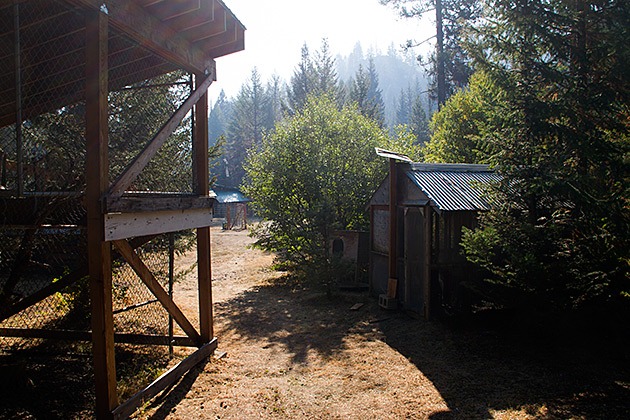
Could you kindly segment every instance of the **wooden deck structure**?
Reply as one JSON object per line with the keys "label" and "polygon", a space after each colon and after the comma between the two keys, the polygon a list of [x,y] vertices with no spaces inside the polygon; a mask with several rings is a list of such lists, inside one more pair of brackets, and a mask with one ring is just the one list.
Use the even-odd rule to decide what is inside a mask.
{"label": "wooden deck structure", "polygon": [[[87,211],[88,268],[70,275],[8,309],[3,308],[2,318],[46,297],[88,273],[90,278],[91,322],[96,389],[96,417],[100,419],[125,418],[132,414],[142,401],[155,395],[213,352],[217,345],[213,330],[210,246],[210,224],[213,199],[209,193],[208,152],[208,87],[216,78],[215,59],[244,49],[244,27],[221,0],[14,0],[0,4],[0,17],[4,34],[0,34],[0,51],[14,51],[13,56],[0,59],[0,128],[15,124],[17,131],[25,119],[85,100],[86,111],[85,132],[86,179],[84,205]],[[165,338],[114,334],[112,307],[112,247],[124,258],[187,335],[174,340],[179,344],[197,346],[198,350],[137,395],[121,405],[117,398],[114,347],[115,342],[133,342],[165,344]],[[116,180],[108,179],[108,94],[113,90],[170,72],[180,69],[194,75],[194,91]],[[200,327],[194,327],[154,277],[135,250],[140,243],[158,234],[192,228],[197,230],[199,308]],[[194,113],[193,152],[193,194],[163,197],[150,194],[134,195],[126,191],[169,136],[192,109]],[[17,172],[18,179],[16,191],[2,191],[6,198],[25,199],[22,174],[24,167],[18,146]],[[21,51],[34,51],[44,47],[57,53],[36,62],[20,60]],[[2,328],[1,335],[51,338],[50,331],[11,331]],[[28,38],[28,28],[47,24],[46,38]],[[86,338],[79,332],[67,332],[65,338],[76,339]],[[130,48],[131,43],[142,44],[143,50]]]}

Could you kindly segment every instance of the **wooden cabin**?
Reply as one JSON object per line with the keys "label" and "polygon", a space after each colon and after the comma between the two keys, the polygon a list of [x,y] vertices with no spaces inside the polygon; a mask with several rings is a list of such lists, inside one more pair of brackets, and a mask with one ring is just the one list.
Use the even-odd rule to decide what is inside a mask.
{"label": "wooden cabin", "polygon": [[371,292],[378,297],[381,305],[386,308],[401,308],[428,318],[435,314],[461,310],[467,305],[468,295],[462,285],[477,274],[462,254],[460,246],[462,227],[474,227],[479,212],[489,210],[491,205],[484,187],[500,178],[485,165],[414,163],[404,156],[390,153],[383,153],[390,161],[390,173],[371,198],[369,206],[371,220],[370,229],[370,258],[369,275]]}
{"label": "wooden cabin", "polygon": [[[2,185],[0,189],[1,227],[0,323],[55,295],[89,274],[92,331],[60,331],[42,328],[15,328],[0,324],[0,336],[91,341],[96,385],[96,418],[126,418],[146,399],[166,388],[217,348],[213,330],[210,253],[210,224],[214,199],[209,190],[208,157],[208,88],[217,75],[215,59],[244,49],[244,26],[221,0],[23,0],[2,2],[0,9],[0,134]],[[135,249],[158,235],[195,228],[198,258],[199,325],[192,325]],[[112,297],[112,258],[125,261],[185,333],[181,336],[124,333],[114,329]],[[114,345],[122,343],[164,346],[170,342],[199,349],[127,402],[118,402]],[[147,104],[120,101],[125,91],[142,92],[146,89],[162,89],[163,96],[186,91],[169,115],[155,115],[160,122],[147,140],[145,129],[132,135],[116,132],[113,128],[130,111],[149,117],[148,112],[136,109]],[[185,149],[189,159],[161,170],[186,166],[191,175],[185,186],[176,191],[163,191],[142,178],[170,138],[188,136]],[[71,268],[34,282],[28,270],[51,265],[45,261],[35,267],[34,260],[41,252],[31,246],[44,234],[49,242],[62,232],[67,232],[65,245],[47,248],[51,254],[72,249],[67,255],[81,257],[59,260]],[[56,175],[74,165],[80,169],[71,182],[54,182]],[[54,123],[56,118],[76,119],[76,125]],[[132,148],[140,150],[133,156],[117,158]],[[176,73],[181,75],[165,84],[163,77]],[[78,215],[68,223],[67,219],[74,211]],[[76,160],[63,160],[72,153]],[[67,164],[54,166],[52,160]],[[116,136],[116,145],[109,141]]]}

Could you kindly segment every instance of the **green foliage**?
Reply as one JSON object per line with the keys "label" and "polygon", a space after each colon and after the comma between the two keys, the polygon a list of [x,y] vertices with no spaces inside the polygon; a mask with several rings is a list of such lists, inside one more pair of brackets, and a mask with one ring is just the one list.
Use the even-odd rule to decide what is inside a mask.
{"label": "green foliage", "polygon": [[483,163],[488,154],[483,148],[484,144],[480,140],[487,130],[494,130],[495,126],[490,121],[500,98],[498,89],[486,74],[479,72],[472,76],[468,87],[455,93],[432,118],[430,128],[433,134],[424,151],[426,162],[460,163]]}
{"label": "green foliage", "polygon": [[[109,111],[110,179],[115,179],[153,137],[162,126],[184,101],[190,91],[188,83],[189,77],[182,72],[176,71],[139,83],[128,89],[111,92],[109,96]],[[189,114],[160,149],[156,155],[143,170],[132,186],[137,190],[167,191],[176,192],[190,192],[192,187],[192,161],[191,122]]]}
{"label": "green foliage", "polygon": [[[326,96],[309,98],[302,110],[276,126],[276,131],[265,136],[261,147],[250,151],[246,167],[247,175],[244,186],[247,196],[251,198],[263,221],[256,232],[258,246],[275,252],[292,266],[317,267],[325,273],[332,265],[328,250],[328,242],[333,231],[339,229],[365,229],[369,222],[365,208],[370,197],[387,172],[387,161],[376,156],[373,147],[384,147],[416,156],[409,133],[392,140],[373,120],[363,117],[355,107],[345,107],[340,110],[332,98]],[[326,281],[331,277],[325,274],[321,277]]]}
{"label": "green foliage", "polygon": [[[477,117],[477,121],[466,128],[464,137],[477,138],[485,160],[495,166],[504,179],[494,191],[498,206],[481,220],[479,228],[464,235],[464,245],[469,259],[488,269],[490,281],[507,289],[518,290],[520,302],[548,308],[576,308],[595,303],[620,303],[630,286],[630,178],[629,157],[630,47],[627,42],[630,25],[630,5],[621,1],[604,1],[595,5],[585,1],[490,1],[493,18],[474,30],[467,45],[479,68],[497,90],[499,100]],[[445,134],[457,136],[455,129],[450,133],[445,129]]]}

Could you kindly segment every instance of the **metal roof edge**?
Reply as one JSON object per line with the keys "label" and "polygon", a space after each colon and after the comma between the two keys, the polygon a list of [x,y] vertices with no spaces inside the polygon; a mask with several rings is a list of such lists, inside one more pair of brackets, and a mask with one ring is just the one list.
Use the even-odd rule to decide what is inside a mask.
{"label": "metal roof edge", "polygon": [[410,163],[410,169],[414,171],[441,172],[494,172],[489,165],[481,164],[471,164],[449,163]]}

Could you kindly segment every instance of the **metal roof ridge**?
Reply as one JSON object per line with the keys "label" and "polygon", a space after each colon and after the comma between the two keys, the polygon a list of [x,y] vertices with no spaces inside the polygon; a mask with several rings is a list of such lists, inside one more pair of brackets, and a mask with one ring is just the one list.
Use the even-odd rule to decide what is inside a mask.
{"label": "metal roof ridge", "polygon": [[472,164],[450,163],[419,163],[415,162],[410,164],[412,171],[442,172],[495,172],[491,170],[489,165],[481,164]]}

